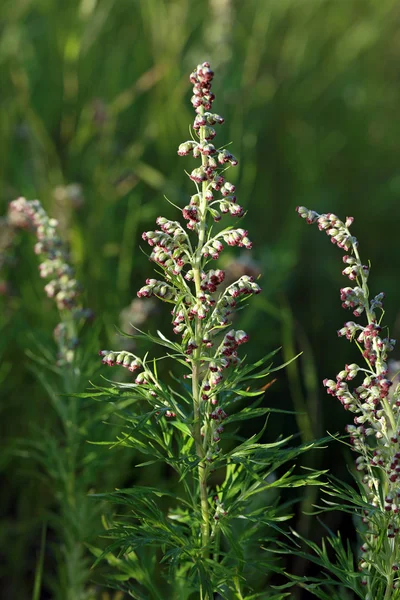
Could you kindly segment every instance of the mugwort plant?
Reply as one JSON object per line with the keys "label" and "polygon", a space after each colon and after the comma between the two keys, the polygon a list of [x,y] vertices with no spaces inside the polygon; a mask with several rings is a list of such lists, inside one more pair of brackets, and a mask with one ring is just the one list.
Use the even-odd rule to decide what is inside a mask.
{"label": "mugwort plant", "polygon": [[[271,368],[272,353],[254,364],[247,364],[240,350],[249,340],[248,334],[235,326],[235,310],[252,295],[261,293],[261,288],[252,276],[244,275],[230,285],[224,285],[225,272],[214,264],[226,245],[250,250],[252,246],[247,230],[234,223],[245,214],[236,197],[234,184],[226,178],[227,170],[239,163],[227,147],[215,145],[216,130],[225,120],[212,111],[214,96],[212,89],[213,73],[209,63],[203,62],[190,74],[190,81],[193,86],[192,104],[195,112],[191,138],[179,146],[178,156],[197,158],[199,163],[188,175],[196,188],[187,205],[180,209],[182,221],[158,217],[156,230],[143,233],[159,277],[149,278],[138,293],[139,298],[157,298],[171,306],[173,333],[179,340],[171,340],[159,331],[156,336],[139,332],[137,339],[145,338],[168,349],[167,357],[175,361],[174,387],[159,377],[157,366],[160,358],[141,357],[131,352],[101,350],[103,364],[123,366],[135,375],[133,383],[115,383],[110,387],[96,387],[95,398],[108,397],[125,424],[115,444],[129,446],[148,459],[140,465],[147,466],[162,461],[175,473],[173,490],[139,485],[107,495],[112,502],[125,506],[130,511],[108,523],[106,537],[114,541],[103,551],[93,549],[99,560],[103,558],[124,575],[111,573],[107,583],[130,593],[135,598],[175,598],[181,600],[194,597],[211,600],[216,592],[220,598],[284,598],[286,594],[265,591],[268,575],[281,569],[274,557],[266,551],[279,530],[278,523],[289,518],[288,506],[279,504],[277,488],[319,483],[317,472],[295,473],[293,464],[285,471],[280,467],[314,445],[309,443],[299,447],[287,447],[288,438],[269,443],[260,442],[266,426],[248,439],[241,437],[232,424],[270,413],[270,408],[260,407],[264,390],[254,384],[276,369]],[[216,226],[225,216],[235,221],[224,228]],[[256,397],[249,406],[245,400]]]}
{"label": "mugwort plant", "polygon": [[[362,317],[364,322],[349,320],[338,330],[338,335],[356,344],[361,354],[361,360],[356,363],[346,364],[334,379],[325,379],[323,383],[328,394],[338,399],[345,410],[354,415],[352,423],[347,426],[351,449],[357,456],[355,462],[359,493],[348,486],[332,484],[331,493],[345,502],[337,507],[355,514],[358,533],[361,543],[358,560],[358,574],[354,571],[351,551],[343,549],[339,538],[329,540],[335,549],[338,559],[338,565],[331,564],[324,550],[312,545],[318,556],[319,564],[332,573],[348,588],[365,600],[392,600],[400,598],[400,385],[394,386],[388,374],[388,355],[394,348],[396,341],[390,337],[388,329],[382,324],[384,293],[379,293],[371,298],[368,283],[370,268],[360,259],[358,239],[349,231],[354,219],[348,216],[344,222],[332,213],[321,214],[303,207],[298,207],[296,212],[310,224],[316,223],[345,254],[343,260],[345,267],[342,272],[351,282],[350,286],[343,287],[340,291],[342,307],[352,311],[355,318]],[[323,591],[324,587],[313,585],[308,587],[318,598],[339,597],[331,590],[329,596]],[[325,585],[329,583],[328,578],[323,580]]]}
{"label": "mugwort plant", "polygon": [[[47,572],[53,569],[46,564],[39,568],[36,574],[36,581],[40,582],[42,578],[40,569],[44,569],[43,583],[55,600],[95,600],[97,594],[90,580],[90,554],[85,544],[93,537],[99,517],[99,510],[93,510],[93,503],[87,494],[104,480],[103,473],[114,473],[106,468],[107,462],[100,453],[94,457],[85,441],[94,429],[98,432],[100,418],[93,409],[93,402],[84,402],[75,396],[89,378],[97,368],[93,361],[87,361],[78,345],[83,324],[92,317],[92,311],[83,307],[81,301],[82,288],[76,278],[70,260],[67,246],[58,233],[58,220],[49,217],[39,200],[29,201],[21,197],[9,203],[7,222],[15,232],[21,228],[35,234],[36,240],[34,251],[40,257],[39,272],[41,277],[48,280],[44,289],[47,296],[54,300],[60,320],[54,330],[54,337],[57,347],[56,355],[44,344],[39,345],[30,355],[35,365],[34,371],[52,403],[57,419],[45,415],[53,423],[32,432],[31,436],[16,443],[19,454],[33,457],[32,480],[36,477],[46,484],[51,494],[51,508],[43,519],[50,537],[55,540],[53,555],[56,560],[56,570],[48,577]],[[41,594],[41,584],[35,583],[34,600]],[[86,338],[86,352],[91,347]]]}
{"label": "mugwort plant", "polygon": [[75,349],[78,344],[78,330],[83,321],[92,317],[92,312],[88,309],[84,309],[80,304],[81,287],[75,276],[73,268],[70,264],[68,252],[65,244],[60,237],[57,230],[58,223],[56,219],[50,218],[38,200],[29,201],[21,197],[9,203],[8,221],[15,228],[20,228],[32,231],[37,239],[34,249],[35,253],[43,258],[39,266],[40,277],[51,280],[46,284],[44,289],[48,297],[54,300],[61,316],[61,320],[54,330],[54,337],[58,347],[57,364],[61,366],[73,363]]}

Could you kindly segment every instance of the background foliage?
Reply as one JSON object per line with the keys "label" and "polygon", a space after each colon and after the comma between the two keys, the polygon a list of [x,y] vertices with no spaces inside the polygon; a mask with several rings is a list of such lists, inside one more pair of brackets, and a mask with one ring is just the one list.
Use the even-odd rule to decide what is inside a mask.
{"label": "background foliage", "polygon": [[[372,264],[371,288],[387,292],[387,323],[392,323],[391,337],[400,337],[400,292],[395,272],[400,256],[398,237],[400,182],[398,142],[400,135],[398,74],[400,7],[396,0],[246,0],[209,0],[203,3],[186,0],[2,0],[0,7],[0,156],[0,204],[5,215],[8,202],[19,195],[41,199],[48,212],[59,219],[86,295],[86,303],[96,314],[96,327],[89,327],[85,339],[93,350],[115,343],[115,325],[127,326],[132,317],[126,310],[150,270],[147,258],[139,249],[141,231],[151,228],[157,215],[171,216],[174,210],[163,201],[164,194],[178,204],[186,203],[189,186],[175,151],[186,138],[190,114],[188,75],[198,62],[209,59],[215,71],[216,111],[225,115],[224,142],[233,141],[240,164],[237,174],[238,199],[249,211],[245,219],[254,244],[251,268],[262,273],[263,294],[254,299],[240,323],[251,336],[250,357],[258,357],[282,344],[285,359],[300,347],[304,354],[268,391],[265,402],[285,408],[307,409],[309,417],[273,421],[271,437],[299,429],[303,440],[342,430],[348,416],[322,391],[321,378],[335,374],[351,357],[351,349],[334,335],[347,317],[340,307],[338,288],[343,284],[339,253],[300,223],[293,210],[299,204],[357,218],[353,229]],[[2,594],[9,599],[24,600],[31,597],[36,562],[41,546],[41,527],[54,507],[54,495],[30,452],[20,442],[44,430],[57,433],[58,417],[40,381],[32,356],[54,351],[50,334],[58,319],[51,300],[45,300],[29,235],[19,235],[2,262],[0,329],[1,437],[3,441],[1,514]],[[116,455],[106,474],[93,484],[97,492],[139,481],[129,468],[130,456]],[[336,445],[309,459],[346,477],[345,460],[337,460],[340,450]],[[158,306],[144,326],[153,329],[165,323],[165,314]],[[47,573],[52,570],[56,556],[50,548],[44,557]],[[310,526],[306,518],[297,523],[304,534]],[[232,271],[243,268],[237,260],[228,265]],[[292,564],[287,567],[302,572],[306,565]],[[154,471],[153,477],[168,478],[168,473]],[[98,518],[92,535],[102,529]],[[330,516],[332,529],[341,525]],[[6,245],[2,225],[0,244]]]}

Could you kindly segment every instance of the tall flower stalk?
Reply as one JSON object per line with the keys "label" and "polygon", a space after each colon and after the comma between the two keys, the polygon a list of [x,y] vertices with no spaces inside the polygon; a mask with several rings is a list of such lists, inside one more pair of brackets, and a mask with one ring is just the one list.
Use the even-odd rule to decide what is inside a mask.
{"label": "tall flower stalk", "polygon": [[57,230],[58,223],[56,219],[50,218],[38,200],[29,201],[21,197],[9,203],[8,220],[15,228],[28,229],[34,233],[37,239],[34,249],[35,253],[43,258],[39,266],[40,277],[51,280],[46,284],[44,289],[48,297],[54,299],[61,318],[54,331],[54,336],[58,349],[57,363],[61,366],[74,363],[75,349],[78,344],[78,328],[83,321],[91,317],[92,313],[89,309],[83,309],[80,303],[81,287],[75,277],[74,270],[70,263],[67,249]]}
{"label": "tall flower stalk", "polygon": [[[211,365],[202,376],[201,370],[204,363],[203,343],[209,348],[206,357],[218,361],[220,354],[213,352],[211,340],[220,326],[226,326],[226,317],[206,319],[206,314],[213,310],[214,298],[209,294],[223,282],[225,274],[221,271],[217,273],[208,273],[204,271],[209,253],[206,243],[207,225],[209,214],[217,221],[221,218],[215,207],[211,208],[215,202],[222,212],[241,217],[243,210],[236,202],[236,197],[230,194],[235,191],[234,185],[226,181],[218,170],[226,171],[226,165],[237,165],[237,161],[231,153],[222,149],[218,153],[212,142],[216,133],[213,125],[223,123],[223,118],[211,112],[214,95],[211,91],[211,85],[213,74],[208,63],[204,63],[193,72],[190,78],[193,88],[192,104],[197,114],[193,126],[199,141],[189,141],[179,147],[178,155],[186,155],[192,153],[194,157],[201,156],[201,167],[192,171],[190,177],[196,184],[197,194],[191,198],[190,204],[183,212],[183,216],[188,219],[188,227],[198,234],[197,247],[190,257],[189,245],[185,248],[188,258],[195,289],[191,304],[183,313],[187,326],[183,330],[183,336],[194,340],[191,360],[193,409],[194,415],[194,437],[199,463],[198,467],[202,517],[202,541],[204,556],[208,554],[207,550],[210,531],[210,522],[208,502],[207,480],[210,468],[204,460],[209,450],[208,446],[217,443],[222,424],[219,432],[209,431],[209,423],[202,403],[208,402],[208,391],[217,386],[220,378],[211,374],[220,372],[229,365],[217,366],[212,372]],[[238,336],[232,330],[231,337],[235,340],[230,358],[234,352],[236,361],[236,346],[248,339],[245,334]],[[259,293],[260,289],[256,283],[250,281],[245,293]],[[221,247],[216,236],[207,240],[218,254]],[[214,192],[223,194],[221,199],[214,201]],[[243,234],[239,233],[238,242],[242,245]],[[229,303],[233,309],[235,301]],[[249,240],[246,247],[251,247]],[[209,282],[201,284],[208,278]],[[227,237],[221,236],[227,242]]]}
{"label": "tall flower stalk", "polygon": [[[220,230],[213,225],[227,215],[236,220],[243,216],[244,210],[237,202],[234,185],[225,178],[227,169],[239,163],[226,147],[217,148],[214,144],[216,129],[225,119],[212,112],[214,97],[211,89],[213,74],[208,62],[197,66],[189,77],[194,89],[191,101],[195,111],[191,138],[179,146],[178,155],[197,158],[201,163],[188,174],[196,189],[188,203],[181,211],[186,227],[179,222],[157,217],[158,229],[142,234],[151,248],[150,259],[162,271],[163,279],[149,278],[137,294],[141,298],[156,297],[171,305],[173,331],[180,341],[172,341],[159,331],[157,337],[147,334],[139,335],[168,348],[169,354],[184,370],[180,391],[170,387],[158,376],[157,361],[125,351],[101,350],[103,364],[123,366],[137,374],[134,383],[114,384],[111,389],[97,388],[96,397],[109,396],[126,423],[130,423],[118,437],[118,443],[129,446],[165,462],[175,470],[183,487],[183,496],[172,494],[179,506],[170,506],[167,517],[153,500],[169,493],[139,486],[111,494],[111,501],[128,505],[134,520],[117,519],[106,535],[115,541],[103,554],[110,562],[110,552],[119,546],[125,553],[126,561],[120,568],[132,574],[131,584],[123,588],[140,597],[136,584],[146,587],[154,597],[158,597],[154,589],[159,572],[150,581],[128,566],[144,560],[143,547],[158,547],[164,559],[173,557],[170,572],[162,574],[171,585],[168,597],[184,599],[197,589],[202,600],[210,600],[217,591],[223,598],[238,597],[252,589],[252,581],[246,581],[246,552],[275,521],[286,519],[288,515],[278,515],[276,489],[282,486],[317,482],[315,472],[304,477],[287,472],[280,478],[274,471],[288,459],[304,451],[306,446],[287,450],[283,438],[272,444],[259,443],[263,430],[246,441],[230,433],[224,445],[224,428],[226,424],[266,414],[270,409],[258,407],[264,393],[262,389],[252,389],[252,382],[272,372],[269,356],[253,365],[247,365],[239,355],[238,348],[249,340],[247,332],[232,327],[231,316],[239,303],[262,290],[252,276],[244,275],[230,285],[224,285],[225,272],[213,265],[226,245],[249,249],[253,246],[246,231],[232,223]],[[275,561],[259,556],[254,561],[254,567],[266,575],[276,568]],[[253,404],[238,410],[245,397],[260,397]],[[210,482],[211,473],[219,473],[220,484]],[[138,412],[125,413],[129,400]],[[118,409],[117,397],[122,400],[123,410]],[[244,521],[249,525],[245,531],[241,527]],[[232,440],[240,441],[237,446],[232,446]]]}
{"label": "tall flower stalk", "polygon": [[338,493],[354,507],[354,512],[362,518],[359,534],[362,542],[358,564],[359,578],[353,573],[348,573],[347,584],[357,593],[358,597],[368,600],[380,599],[385,600],[400,598],[400,384],[393,390],[391,381],[388,377],[388,355],[394,348],[396,341],[389,336],[388,328],[382,324],[384,294],[380,293],[371,298],[368,283],[370,269],[360,259],[358,239],[349,231],[354,219],[348,216],[344,222],[332,213],[321,214],[303,207],[298,207],[296,212],[310,224],[316,223],[345,254],[343,260],[345,267],[342,272],[353,284],[340,289],[340,297],[343,308],[351,310],[355,317],[364,317],[364,323],[350,320],[338,331],[338,336],[355,342],[361,353],[361,363],[346,364],[334,379],[325,379],[323,383],[328,393],[339,400],[345,410],[354,415],[354,423],[347,426],[351,447],[356,456],[355,466],[360,475],[361,497],[343,489]]}
{"label": "tall flower stalk", "polygon": [[104,465],[104,458],[98,454],[95,461],[89,455],[86,439],[90,428],[99,420],[92,411],[88,420],[87,405],[73,395],[82,389],[83,381],[93,374],[92,367],[87,367],[86,360],[77,355],[80,332],[83,323],[92,316],[91,311],[82,307],[81,300],[82,289],[76,278],[70,262],[67,246],[58,233],[58,222],[49,216],[38,200],[29,201],[21,197],[9,203],[8,222],[14,229],[25,229],[36,236],[34,251],[40,257],[39,272],[42,278],[48,280],[44,288],[46,295],[54,301],[59,313],[60,321],[54,329],[54,337],[57,347],[57,354],[53,357],[50,352],[42,352],[41,346],[35,353],[35,372],[52,402],[59,421],[54,420],[50,431],[44,430],[21,443],[25,451],[34,456],[41,468],[34,471],[43,471],[49,488],[52,492],[52,513],[46,515],[48,530],[57,542],[55,549],[57,561],[57,572],[55,576],[47,577],[51,567],[46,563],[44,573],[44,585],[51,589],[53,599],[58,600],[94,600],[96,593],[90,582],[90,565],[88,553],[85,543],[93,534],[98,516],[88,495],[88,491],[96,484]]}

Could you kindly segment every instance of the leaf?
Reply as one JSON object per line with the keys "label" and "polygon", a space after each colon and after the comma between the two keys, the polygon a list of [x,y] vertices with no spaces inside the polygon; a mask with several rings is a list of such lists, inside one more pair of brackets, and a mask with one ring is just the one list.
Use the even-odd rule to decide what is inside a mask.
{"label": "leaf", "polygon": [[253,408],[249,407],[241,410],[240,412],[234,413],[226,418],[224,421],[224,424],[228,424],[228,423],[246,420],[259,417],[271,412],[271,408]]}
{"label": "leaf", "polygon": [[160,330],[157,330],[157,334],[162,341],[169,347],[171,347],[173,348],[177,346],[177,344],[168,339]]}
{"label": "leaf", "polygon": [[156,331],[159,337],[154,336],[148,332],[147,333],[143,332],[136,327],[133,327],[140,333],[133,336],[127,336],[132,337],[136,339],[143,339],[168,348],[177,352],[179,356],[184,356],[182,351],[180,345],[167,339],[160,331]]}
{"label": "leaf", "polygon": [[42,528],[40,550],[36,566],[35,572],[34,587],[33,591],[32,600],[40,600],[41,592],[42,581],[44,560],[45,549],[46,537],[46,525],[43,525]]}
{"label": "leaf", "polygon": [[190,429],[187,424],[180,421],[175,421],[174,420],[170,421],[170,423],[172,426],[179,430],[186,435],[192,437],[192,433]]}

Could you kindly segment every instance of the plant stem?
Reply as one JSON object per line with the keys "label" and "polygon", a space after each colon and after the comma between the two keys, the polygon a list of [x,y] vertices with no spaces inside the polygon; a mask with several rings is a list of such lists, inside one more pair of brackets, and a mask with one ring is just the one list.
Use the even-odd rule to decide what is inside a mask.
{"label": "plant stem", "polygon": [[200,460],[198,467],[198,471],[200,492],[200,501],[202,518],[201,533],[203,552],[204,557],[208,557],[208,552],[207,547],[209,539],[209,513],[208,504],[207,481],[207,468],[204,462],[205,452],[201,440],[201,420],[199,390],[199,359],[195,355],[193,360],[192,381],[192,389],[194,408],[194,437],[197,455]]}
{"label": "plant stem", "polygon": [[[77,476],[79,452],[81,449],[82,439],[78,431],[78,399],[72,396],[67,398],[66,417],[63,423],[65,437],[64,438],[65,447],[63,449],[65,472],[65,477],[62,490],[63,498],[60,508],[63,526],[62,539],[65,555],[65,563],[60,574],[60,579],[64,578],[66,582],[65,600],[75,600],[84,596],[88,575],[87,566],[85,560],[85,547],[83,541],[87,532],[83,526],[87,525],[82,521],[81,514],[87,514],[82,505],[86,500],[87,492]],[[79,387],[80,371],[78,367],[72,363],[65,368],[63,383],[64,392],[67,396],[74,394]],[[74,323],[70,321],[71,327],[75,327]],[[72,334],[76,334],[73,328]]]}
{"label": "plant stem", "polygon": [[[361,278],[362,289],[364,294],[365,300],[365,309],[368,322],[369,325],[375,322],[374,316],[371,311],[369,305],[369,290],[367,282],[367,279],[361,268],[360,276]],[[385,397],[382,401],[382,405],[384,406],[385,412],[389,419],[393,432],[394,434],[397,430],[397,427],[392,409],[389,403]],[[361,265],[361,261],[357,246],[356,244],[353,244],[353,248],[354,254],[356,258]],[[380,351],[377,345],[376,339],[374,337],[373,342],[373,346],[376,353],[377,357],[380,357]],[[380,366],[381,361],[379,358],[379,363],[377,363],[377,371],[376,375],[379,376],[382,369]],[[351,235],[348,229],[347,230],[349,236]]]}
{"label": "plant stem", "polygon": [[[201,534],[203,553],[204,558],[208,557],[208,544],[210,535],[209,518],[209,511],[207,487],[207,482],[208,468],[204,461],[206,450],[203,446],[201,436],[200,383],[200,374],[201,352],[203,327],[200,319],[196,319],[195,328],[195,335],[197,347],[193,353],[192,372],[192,389],[194,408],[194,436],[196,448],[196,453],[200,460],[198,467],[201,512],[202,516]],[[207,182],[203,182],[201,200],[199,209],[200,215],[198,238],[198,243],[194,259],[193,270],[194,280],[197,299],[201,296],[201,270],[202,250],[204,243],[206,231],[206,215],[207,215],[205,194],[207,189]],[[204,143],[204,128],[200,127],[200,142]],[[202,154],[202,165],[206,167],[206,157]]]}
{"label": "plant stem", "polygon": [[392,596],[393,588],[393,577],[392,573],[389,577],[389,579],[386,586],[385,595],[383,600],[390,600]]}
{"label": "plant stem", "polygon": [[[369,326],[370,325],[376,322],[375,316],[370,307],[369,300],[369,291],[367,278],[362,269],[360,271],[361,285],[365,300],[364,306]],[[388,418],[394,435],[397,433],[397,427],[392,408],[386,397],[380,400]],[[383,371],[381,357],[381,353],[375,338],[373,340],[373,346],[378,360],[375,367],[377,377],[379,377]],[[383,600],[389,600],[392,596],[394,574],[390,574],[387,583],[384,598]],[[357,244],[352,244],[355,257],[360,264],[362,264],[358,250]],[[387,492],[387,479],[383,481],[384,489],[385,496]],[[378,497],[380,497],[378,486],[376,483],[376,492]],[[394,564],[394,556],[392,551],[391,564]],[[347,231],[350,237],[349,229]],[[371,369],[373,370],[373,365],[371,365]]]}

